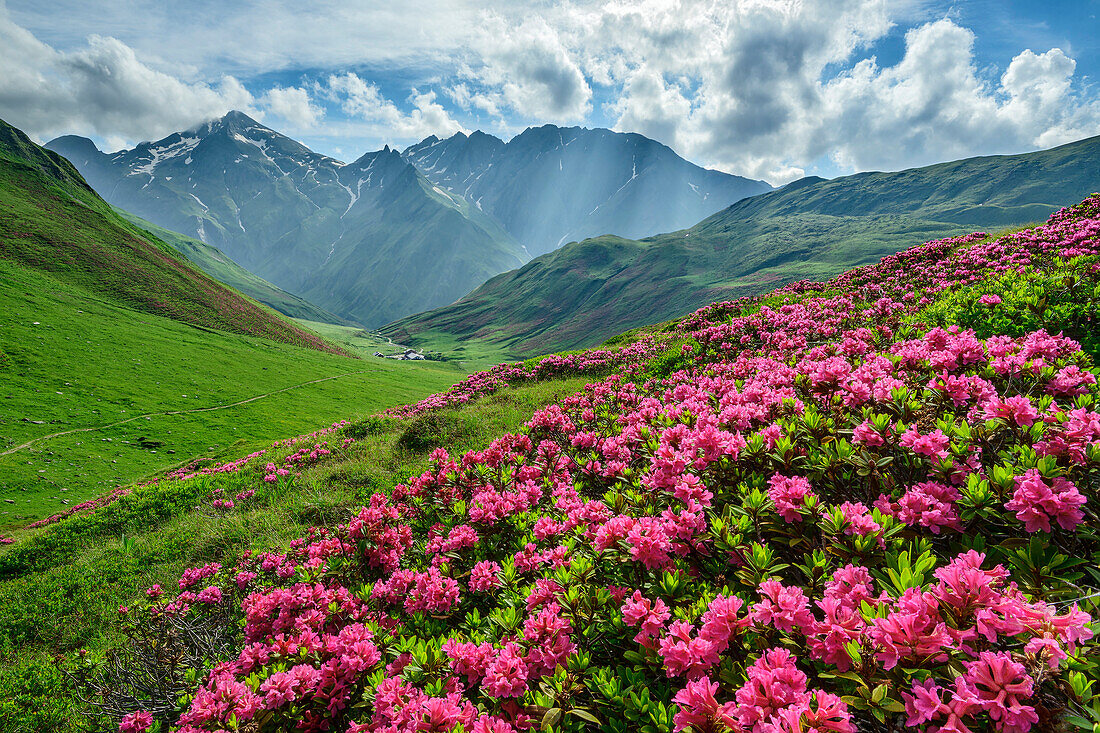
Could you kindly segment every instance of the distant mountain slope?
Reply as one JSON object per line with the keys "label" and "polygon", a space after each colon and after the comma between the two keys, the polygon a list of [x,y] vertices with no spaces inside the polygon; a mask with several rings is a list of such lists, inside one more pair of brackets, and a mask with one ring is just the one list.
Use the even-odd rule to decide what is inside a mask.
{"label": "distant mountain slope", "polygon": [[527,258],[520,247],[494,220],[428,181],[397,152],[387,148],[346,164],[316,153],[237,111],[218,120],[110,155],[99,152],[91,141],[67,135],[46,145],[70,159],[107,201],[165,228],[188,235],[219,248],[247,270],[338,315],[370,326],[453,301],[492,275],[521,265]]}
{"label": "distant mountain slope", "polygon": [[200,241],[158,226],[124,210],[115,208],[115,212],[132,224],[152,234],[185,256],[189,261],[207,274],[252,298],[292,318],[339,324],[348,324],[345,320],[316,306],[305,299],[287,292],[243,268],[218,249]]}
{"label": "distant mountain slope", "polygon": [[156,238],[124,221],[93,191],[69,162],[58,154],[35,145],[24,133],[0,120],[0,256],[18,266],[48,272],[53,278],[82,286],[126,308],[155,314],[201,327],[229,331],[329,351],[337,351],[315,335],[292,324],[195,269],[184,257]]}
{"label": "distant mountain slope", "polygon": [[1049,150],[1019,155],[982,157],[891,173],[866,173],[830,180],[807,178],[770,193],[743,200],[690,228],[637,241],[605,236],[566,246],[489,281],[458,303],[393,323],[382,330],[400,343],[420,344],[441,333],[453,338],[482,338],[507,345],[518,354],[532,354],[593,344],[629,328],[672,318],[710,302],[766,290],[788,281],[829,276],[920,242],[980,228],[998,228],[1041,220],[1058,207],[1074,203],[1100,188],[1100,136]]}
{"label": "distant mountain slope", "polygon": [[547,125],[529,129],[507,142],[478,131],[468,136],[460,132],[442,141],[432,136],[402,152],[432,182],[468,199],[503,223],[504,228],[534,255],[547,253],[567,242],[604,234],[639,238],[688,226],[743,198],[772,190],[767,183],[702,168],[683,159],[668,147],[638,134],[616,133],[606,129],[564,128]]}

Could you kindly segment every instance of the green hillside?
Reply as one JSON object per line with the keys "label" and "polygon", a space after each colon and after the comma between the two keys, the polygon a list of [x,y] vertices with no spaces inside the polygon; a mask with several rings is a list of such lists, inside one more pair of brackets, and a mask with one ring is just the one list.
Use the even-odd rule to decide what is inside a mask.
{"label": "green hillside", "polygon": [[679,316],[706,303],[766,291],[786,282],[829,276],[929,239],[985,228],[997,228],[1034,222],[1100,188],[1100,140],[1099,136],[1046,151],[1019,155],[981,157],[891,173],[866,173],[830,180],[807,178],[772,192],[743,200],[691,228],[641,240],[606,236],[574,243],[492,279],[455,304],[405,318],[381,330],[395,340],[420,345],[451,341],[486,341],[523,355],[594,344],[622,330]]}
{"label": "green hillside", "polygon": [[436,391],[462,377],[457,366],[348,358],[349,353],[197,271],[169,246],[126,222],[92,192],[64,158],[38,147],[15,128],[0,124],[0,308],[5,324],[0,333],[0,500],[0,528],[22,525],[103,494],[115,487],[193,460],[251,451],[289,433],[313,430],[340,418],[362,415]]}
{"label": "green hillside", "polygon": [[[411,363],[377,359],[352,359],[248,336],[199,329],[104,301],[98,294],[0,259],[0,308],[8,325],[0,339],[0,495],[0,529],[34,521],[146,476],[192,461],[248,453],[286,435],[313,430],[341,418],[354,418],[443,389],[463,376],[453,367],[431,362]],[[271,396],[225,409],[208,410],[266,394]],[[37,440],[30,445],[10,453],[13,448]]]}
{"label": "green hillside", "polygon": [[315,335],[292,324],[195,269],[172,248],[122,219],[88,187],[79,174],[64,158],[33,143],[22,132],[0,121],[0,257],[26,267],[50,273],[59,280],[95,291],[103,297],[147,313],[159,315],[203,327],[236,332],[329,351],[335,350]]}
{"label": "green hillside", "polygon": [[132,224],[152,234],[184,255],[190,262],[215,279],[284,314],[293,318],[330,323],[345,324],[345,320],[314,305],[305,299],[285,291],[243,268],[217,248],[147,221],[127,211],[116,208],[115,212]]}

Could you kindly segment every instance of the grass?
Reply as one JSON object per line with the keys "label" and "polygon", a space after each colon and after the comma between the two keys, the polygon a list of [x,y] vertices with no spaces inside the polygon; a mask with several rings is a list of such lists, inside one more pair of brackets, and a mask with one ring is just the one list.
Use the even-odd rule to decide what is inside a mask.
{"label": "grass", "polygon": [[[500,363],[522,360],[520,356],[513,353],[504,345],[484,339],[474,338],[460,339],[443,331],[425,334],[419,339],[417,347],[433,358],[430,362],[440,368],[453,370],[457,374],[464,375],[470,372],[487,369]],[[338,346],[349,353],[376,361],[375,351],[391,356],[400,353],[405,346],[372,330],[323,322],[295,319],[298,323],[322,336],[328,342]]]}
{"label": "grass", "polygon": [[[20,720],[38,730],[73,731],[79,723],[71,712],[78,705],[50,665],[50,657],[86,647],[96,654],[107,646],[118,606],[136,601],[150,584],[171,584],[186,567],[213,561],[231,562],[247,549],[282,548],[313,526],[346,521],[373,491],[386,489],[426,469],[429,449],[444,440],[452,452],[482,449],[502,433],[517,430],[536,408],[583,388],[584,378],[541,382],[503,391],[442,415],[441,432],[433,437],[432,419],[371,418],[344,431],[357,441],[325,462],[280,485],[269,486],[251,472],[148,485],[96,512],[64,520],[0,552],[0,694],[0,719]],[[221,515],[203,501],[215,485],[230,494],[250,487],[259,490],[252,506]],[[18,730],[0,723],[0,731]]]}
{"label": "grass", "polygon": [[338,345],[349,353],[359,356],[377,359],[373,354],[377,351],[384,353],[395,353],[395,348],[384,338],[371,331],[355,326],[340,325],[334,323],[315,321],[296,317],[297,322],[325,338],[328,342]]}
{"label": "grass", "polygon": [[178,251],[199,268],[216,279],[292,318],[339,323],[345,322],[338,317],[293,294],[286,292],[243,268],[215,247],[154,224],[116,207],[115,212],[128,222],[152,234]]}
{"label": "grass", "polygon": [[[515,361],[524,358],[510,350],[507,344],[473,336],[460,336],[441,330],[433,330],[418,333],[413,344],[416,348],[441,353],[448,362],[456,364],[466,371],[475,371],[482,370],[503,362]],[[550,353],[549,350],[538,353]]]}
{"label": "grass", "polygon": [[227,409],[138,419],[115,427],[75,433],[46,440],[0,458],[0,529],[7,529],[49,515],[114,488],[198,458],[238,457],[282,437],[311,431],[342,418],[353,419],[445,389],[464,375],[452,364],[350,358],[247,336],[196,328],[178,321],[135,311],[105,300],[101,295],[0,258],[0,309],[8,323],[0,338],[0,452],[56,432],[107,425],[140,415],[225,405],[317,379],[336,377]]}

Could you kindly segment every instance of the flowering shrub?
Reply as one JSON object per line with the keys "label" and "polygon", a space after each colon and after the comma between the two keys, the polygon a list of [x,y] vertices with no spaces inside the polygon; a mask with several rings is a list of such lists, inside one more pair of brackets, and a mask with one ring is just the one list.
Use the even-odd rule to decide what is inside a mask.
{"label": "flowering shrub", "polygon": [[85,501],[69,507],[63,511],[27,525],[26,529],[33,529],[53,524],[73,515],[96,510],[132,493],[132,489],[127,487],[119,487],[102,497]]}
{"label": "flowering shrub", "polygon": [[[944,325],[951,323],[974,329],[979,336],[1003,334],[1016,336],[1042,328],[1052,332],[1062,331],[1080,341],[1084,350],[1096,357],[1100,350],[1100,257],[1078,257],[1057,270],[1042,267],[1024,266],[992,276],[981,282],[953,293],[928,308],[923,316],[932,322]],[[975,301],[975,292],[987,292]],[[1016,236],[1028,236],[1027,232]]]}
{"label": "flowering shrub", "polygon": [[[1071,719],[1098,723],[1092,620],[1100,577],[1085,568],[1100,555],[1096,534],[1100,454],[1099,390],[1077,340],[1041,329],[1009,336],[920,323],[922,308],[1006,268],[1056,269],[1067,259],[1100,253],[1099,196],[1056,214],[1041,228],[992,240],[979,234],[928,243],[823,283],[796,283],[764,297],[708,306],[680,323],[681,343],[668,348],[683,368],[646,380],[646,361],[662,351],[654,340],[591,361],[619,372],[533,414],[524,430],[457,457],[437,447],[428,470],[369,500],[347,524],[313,530],[284,551],[248,554],[233,565],[206,565],[184,572],[177,595],[151,597],[146,612],[197,619],[236,608],[242,632],[233,656],[213,666],[185,703],[177,730],[520,731],[527,729],[784,733],[917,728],[952,731],[1055,729]],[[527,377],[507,366],[401,413],[414,415]]]}

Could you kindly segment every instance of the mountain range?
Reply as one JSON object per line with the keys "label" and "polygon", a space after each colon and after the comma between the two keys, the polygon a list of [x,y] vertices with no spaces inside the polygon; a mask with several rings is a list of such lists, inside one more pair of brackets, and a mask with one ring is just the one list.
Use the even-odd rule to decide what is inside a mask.
{"label": "mountain range", "polygon": [[109,155],[99,151],[85,138],[63,137],[46,146],[70,158],[110,203],[161,226],[216,246],[249,271],[336,314],[367,325],[379,325],[398,316],[453,301],[493,274],[521,265],[527,259],[519,246],[489,217],[430,183],[394,150],[386,148],[345,164],[317,153],[235,111],[197,128]]}
{"label": "mountain range", "polygon": [[530,355],[591,345],[630,328],[678,317],[708,303],[770,290],[780,284],[806,278],[822,279],[930,239],[968,232],[978,228],[1001,228],[1034,222],[1100,189],[1100,136],[1042,151],[1018,155],[979,157],[896,172],[870,172],[828,180],[810,177],[737,203],[687,229],[638,240],[606,235],[570,244],[494,278],[457,303],[401,320],[384,328],[383,333],[403,343],[481,339],[503,345],[517,355]]}
{"label": "mountain range", "polygon": [[231,282],[277,308],[312,319],[345,320],[379,328],[397,342],[421,346],[471,339],[490,342],[515,356],[592,345],[625,329],[675,317],[710,302],[756,292],[798,279],[826,277],[934,237],[1032,222],[1100,187],[1100,137],[1022,155],[980,157],[897,172],[870,172],[828,180],[810,176],[773,191],[767,184],[693,166],[663,145],[638,135],[548,125],[529,129],[507,142],[482,132],[427,139],[400,152],[387,147],[345,164],[317,153],[236,111],[193,130],[112,154],[101,153],[87,138],[62,137],[46,146],[69,157],[108,201],[160,227],[194,236],[218,254],[166,237],[212,273],[220,260],[234,261],[283,296],[273,297],[237,272]]}
{"label": "mountain range", "polygon": [[605,129],[567,128],[548,125],[528,129],[507,142],[477,130],[468,136],[460,132],[442,141],[432,136],[402,152],[432,182],[464,197],[493,217],[534,256],[550,252],[565,243],[603,234],[640,237],[687,227],[741,199],[771,190],[770,184],[695,166],[660,143],[638,134],[613,132]]}
{"label": "mountain range", "polygon": [[105,200],[160,227],[192,237],[219,249],[250,272],[342,318],[375,327],[406,315],[454,302],[494,275],[515,268],[573,236],[619,231],[635,237],[690,223],[768,185],[694,166],[654,140],[606,131],[545,127],[527,131],[508,143],[484,134],[428,140],[401,153],[388,147],[346,164],[318,153],[236,111],[196,128],[111,154],[103,153],[88,139],[69,135],[53,140],[46,147],[68,157]]}

